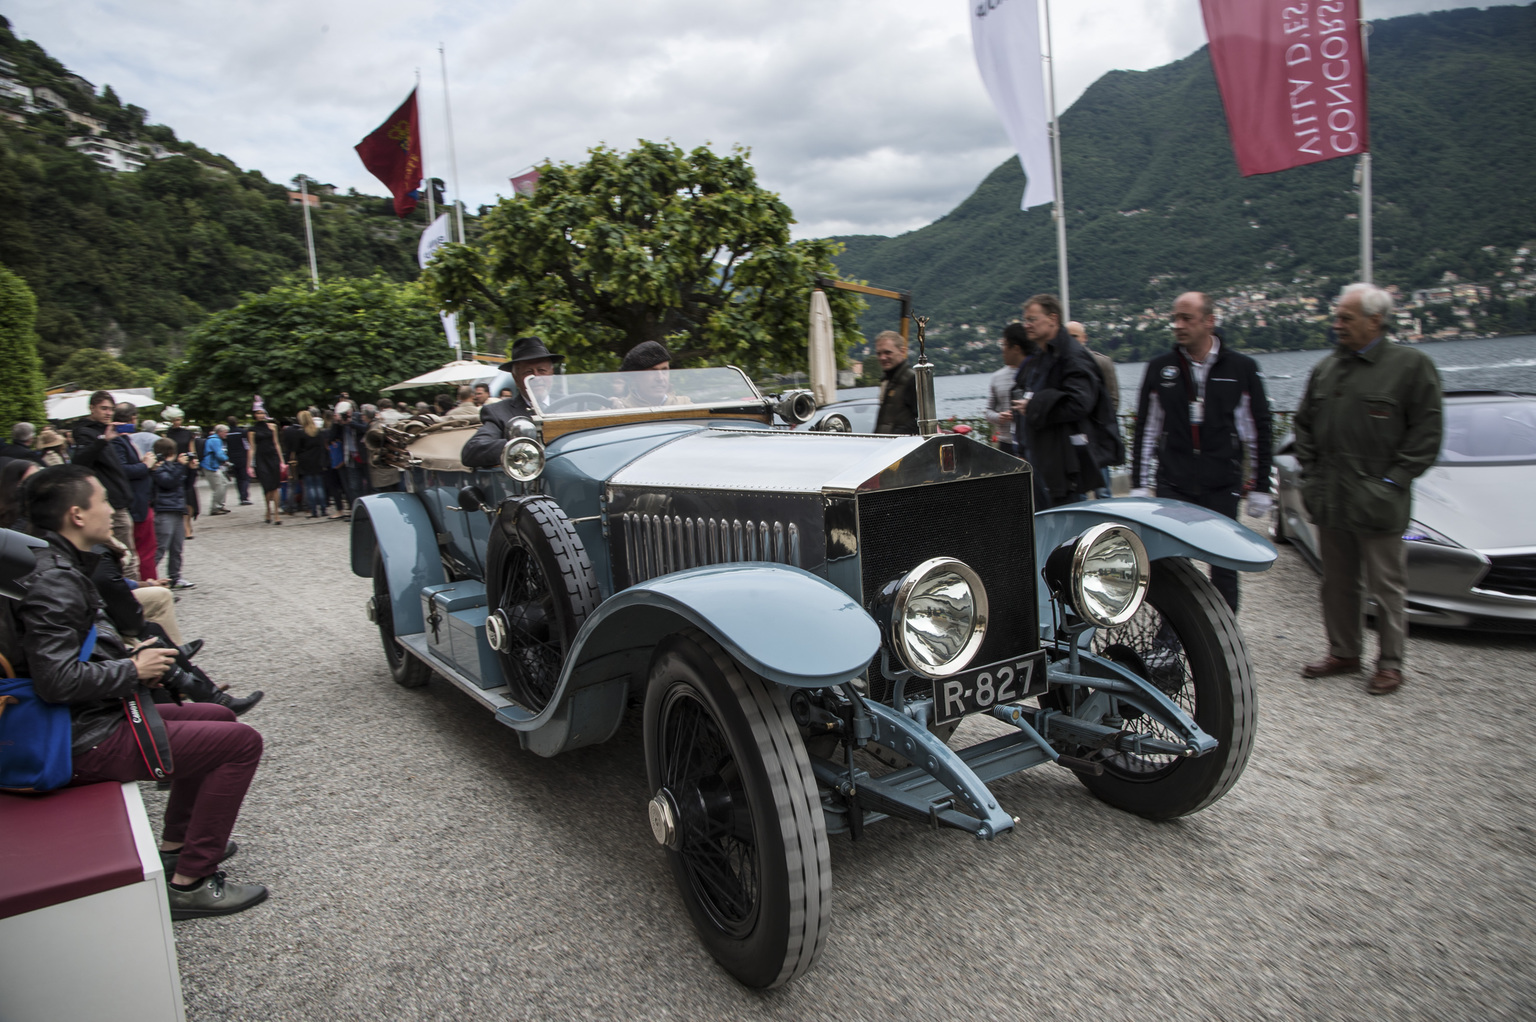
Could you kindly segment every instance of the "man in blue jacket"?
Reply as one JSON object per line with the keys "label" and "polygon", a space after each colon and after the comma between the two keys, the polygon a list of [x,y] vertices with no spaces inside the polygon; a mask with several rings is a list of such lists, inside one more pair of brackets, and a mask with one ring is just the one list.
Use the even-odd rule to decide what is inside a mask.
{"label": "man in blue jacket", "polygon": [[[1227,347],[1216,328],[1213,304],[1206,295],[1191,291],[1176,299],[1172,324],[1177,348],[1149,360],[1142,380],[1133,445],[1132,496],[1155,496],[1186,501],[1235,519],[1243,493],[1248,490],[1248,515],[1261,518],[1270,511],[1271,414],[1256,361]],[[1236,570],[1212,566],[1210,580],[1236,614],[1238,604],[1238,579]]]}
{"label": "man in blue jacket", "polygon": [[228,434],[228,426],[219,424],[205,442],[203,456],[199,465],[210,490],[211,515],[228,514],[229,510],[224,506],[228,483],[224,470],[231,460],[227,455],[224,437]]}

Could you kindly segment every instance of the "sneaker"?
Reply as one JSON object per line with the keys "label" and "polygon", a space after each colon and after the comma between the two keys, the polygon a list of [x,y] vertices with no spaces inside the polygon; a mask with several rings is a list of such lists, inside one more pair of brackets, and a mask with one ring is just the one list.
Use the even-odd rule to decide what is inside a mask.
{"label": "sneaker", "polygon": [[264,885],[229,882],[224,872],[219,871],[200,881],[196,887],[189,891],[180,890],[173,886],[166,887],[172,920],[234,914],[260,903],[266,899],[269,892]]}
{"label": "sneaker", "polygon": [[253,506],[253,502],[249,500],[241,500],[239,502],[240,506]]}
{"label": "sneaker", "polygon": [[197,584],[179,578],[172,581],[170,588],[173,590],[183,590],[195,588]]}

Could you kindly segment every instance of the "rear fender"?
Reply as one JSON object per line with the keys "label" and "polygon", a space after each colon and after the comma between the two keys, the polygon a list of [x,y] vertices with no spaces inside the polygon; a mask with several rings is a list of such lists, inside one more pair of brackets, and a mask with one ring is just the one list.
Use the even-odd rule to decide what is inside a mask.
{"label": "rear fender", "polygon": [[419,595],[421,588],[447,582],[432,522],[425,506],[413,493],[389,492],[360,497],[353,505],[350,540],[350,560],[354,575],[372,577],[373,553],[376,545],[381,552],[387,577],[396,634],[404,635],[421,632],[425,629]]}
{"label": "rear fender", "polygon": [[545,756],[608,737],[618,725],[626,701],[604,695],[619,683],[642,677],[649,667],[652,650],[661,639],[691,624],[712,637],[742,666],[777,684],[799,688],[818,688],[842,684],[863,673],[880,648],[879,630],[872,618],[841,590],[808,571],[780,564],[749,562],[699,567],[651,579],[624,590],[601,604],[587,619],[573,643],[552,700],[538,715],[511,706],[498,712],[499,719],[526,734],[524,745]]}

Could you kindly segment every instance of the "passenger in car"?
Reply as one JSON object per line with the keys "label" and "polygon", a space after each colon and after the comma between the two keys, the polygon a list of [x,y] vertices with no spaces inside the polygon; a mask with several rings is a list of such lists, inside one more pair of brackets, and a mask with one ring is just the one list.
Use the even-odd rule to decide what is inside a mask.
{"label": "passenger in car", "polygon": [[670,393],[670,352],[660,342],[646,341],[632,347],[621,362],[620,373],[628,374],[621,378],[625,392],[615,399],[616,408],[640,408],[691,403],[688,398]]}

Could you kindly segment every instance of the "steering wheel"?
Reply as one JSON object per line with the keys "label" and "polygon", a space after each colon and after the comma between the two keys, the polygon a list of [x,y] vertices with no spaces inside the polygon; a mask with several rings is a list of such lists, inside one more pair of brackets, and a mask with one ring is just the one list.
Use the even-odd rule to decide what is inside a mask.
{"label": "steering wheel", "polygon": [[612,399],[594,392],[577,392],[552,400],[543,410],[549,413],[576,411],[610,410],[614,407]]}

